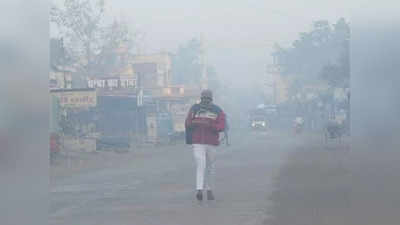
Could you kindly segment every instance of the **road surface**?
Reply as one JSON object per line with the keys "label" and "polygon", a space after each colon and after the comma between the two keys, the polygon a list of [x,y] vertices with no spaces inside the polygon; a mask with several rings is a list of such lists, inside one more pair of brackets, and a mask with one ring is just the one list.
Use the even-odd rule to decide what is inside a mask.
{"label": "road surface", "polygon": [[271,133],[267,134],[253,134],[249,133],[237,135],[232,140],[233,144],[229,147],[220,147],[217,159],[215,201],[204,201],[200,203],[195,199],[194,183],[195,173],[194,161],[191,150],[186,146],[166,147],[131,160],[115,167],[99,169],[66,177],[52,177],[51,184],[50,224],[55,225],[203,225],[207,224],[220,225],[250,225],[263,224],[267,215],[267,209],[270,203],[268,199],[273,190],[273,181],[289,152],[295,149],[296,142],[286,134]]}

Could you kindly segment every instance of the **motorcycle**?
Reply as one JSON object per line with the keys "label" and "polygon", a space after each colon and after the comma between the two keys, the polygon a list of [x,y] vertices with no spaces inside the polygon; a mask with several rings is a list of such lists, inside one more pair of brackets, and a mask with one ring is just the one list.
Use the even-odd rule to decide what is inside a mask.
{"label": "motorcycle", "polygon": [[338,139],[340,142],[341,140],[341,139],[344,135],[346,131],[345,128],[344,124],[333,120],[332,120],[328,122],[324,129],[325,142],[328,142],[329,139],[333,140],[334,139]]}

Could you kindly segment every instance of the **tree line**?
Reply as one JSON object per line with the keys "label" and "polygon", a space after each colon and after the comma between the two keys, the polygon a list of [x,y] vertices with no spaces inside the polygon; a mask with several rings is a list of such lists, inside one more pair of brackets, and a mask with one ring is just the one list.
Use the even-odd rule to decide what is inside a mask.
{"label": "tree line", "polygon": [[298,39],[294,41],[290,47],[283,47],[276,43],[272,55],[274,59],[274,64],[278,69],[282,75],[288,76],[299,82],[323,82],[332,87],[349,88],[350,71],[349,53],[350,27],[348,22],[344,18],[340,18],[336,23],[332,24],[325,20],[315,21],[310,32],[301,32]]}
{"label": "tree line", "polygon": [[[137,52],[137,48],[142,40],[143,34],[133,29],[126,21],[119,19],[111,19],[106,15],[107,11],[107,5],[105,0],[65,0],[59,5],[53,4],[50,10],[50,21],[56,28],[60,38],[51,38],[50,43],[50,60],[51,66],[56,67],[60,65],[72,66],[76,70],[75,77],[78,80],[88,76],[103,76],[111,73],[119,68],[126,68],[129,64],[131,59]],[[173,66],[172,72],[173,74],[173,84],[194,85],[198,85],[202,76],[203,66],[200,57],[202,53],[201,40],[194,38],[179,46],[176,53],[172,54]],[[206,69],[209,79],[210,88],[217,89],[219,85],[216,70],[213,66],[208,66]],[[121,55],[121,50],[125,53]]]}

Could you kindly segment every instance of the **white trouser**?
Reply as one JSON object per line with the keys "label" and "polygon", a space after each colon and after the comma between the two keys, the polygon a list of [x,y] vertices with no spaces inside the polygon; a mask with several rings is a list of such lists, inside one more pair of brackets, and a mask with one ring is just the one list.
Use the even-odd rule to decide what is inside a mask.
{"label": "white trouser", "polygon": [[202,189],[211,190],[214,184],[215,166],[216,152],[216,147],[208,145],[198,144],[193,144],[193,148],[194,156],[196,164],[196,189],[199,190],[204,190]]}

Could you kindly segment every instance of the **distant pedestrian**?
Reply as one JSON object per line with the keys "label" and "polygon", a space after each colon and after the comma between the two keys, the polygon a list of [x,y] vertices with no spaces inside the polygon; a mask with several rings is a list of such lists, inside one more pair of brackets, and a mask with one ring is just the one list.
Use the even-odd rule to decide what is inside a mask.
{"label": "distant pedestrian", "polygon": [[199,201],[203,199],[203,191],[207,190],[207,200],[214,200],[214,196],[212,191],[214,187],[215,164],[216,156],[216,148],[219,144],[219,132],[223,132],[225,129],[225,115],[222,109],[213,103],[213,98],[211,90],[205,90],[201,92],[201,102],[192,106],[188,114],[185,122],[186,134],[186,143],[192,145],[197,169],[196,170],[196,191],[197,189],[196,197]]}

